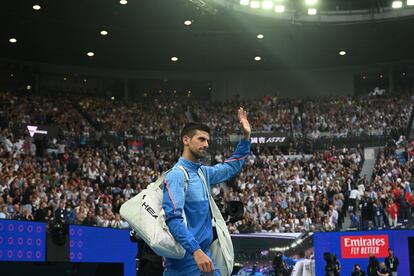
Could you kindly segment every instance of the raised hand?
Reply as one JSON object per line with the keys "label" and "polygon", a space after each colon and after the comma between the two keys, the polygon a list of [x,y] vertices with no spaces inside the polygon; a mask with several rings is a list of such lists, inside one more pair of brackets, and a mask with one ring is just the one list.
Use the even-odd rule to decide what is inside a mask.
{"label": "raised hand", "polygon": [[249,140],[250,138],[251,129],[250,124],[247,118],[247,111],[242,108],[244,107],[240,107],[238,110],[238,118],[242,127],[244,135],[243,139],[245,140]]}

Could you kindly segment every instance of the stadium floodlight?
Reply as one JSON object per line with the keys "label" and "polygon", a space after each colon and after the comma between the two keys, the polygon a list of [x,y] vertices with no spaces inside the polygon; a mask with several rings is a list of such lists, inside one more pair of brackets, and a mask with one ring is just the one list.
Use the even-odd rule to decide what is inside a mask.
{"label": "stadium floodlight", "polygon": [[256,9],[260,8],[261,4],[260,1],[251,1],[250,3],[250,7],[254,9]]}
{"label": "stadium floodlight", "polygon": [[407,6],[413,6],[414,4],[414,0],[407,0]]}
{"label": "stadium floodlight", "polygon": [[285,6],[283,5],[276,5],[275,8],[275,12],[278,13],[283,13],[285,10]]}
{"label": "stadium floodlight", "polygon": [[392,8],[398,9],[396,8],[402,8],[403,3],[401,2],[403,1],[393,1],[392,4]]}
{"label": "stadium floodlight", "polygon": [[262,1],[262,8],[266,10],[270,10],[272,9],[274,4],[272,0],[266,0]]}
{"label": "stadium floodlight", "polygon": [[308,15],[316,15],[317,13],[317,9],[315,8],[309,8],[308,11]]}
{"label": "stadium floodlight", "polygon": [[305,0],[305,4],[309,6],[311,6],[317,4],[317,0]]}
{"label": "stadium floodlight", "polygon": [[240,0],[240,5],[247,6],[250,4],[250,0]]}

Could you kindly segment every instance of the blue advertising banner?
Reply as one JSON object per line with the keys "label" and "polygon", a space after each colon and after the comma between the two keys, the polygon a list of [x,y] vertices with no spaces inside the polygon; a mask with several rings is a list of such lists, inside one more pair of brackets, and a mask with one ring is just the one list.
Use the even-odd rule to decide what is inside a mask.
{"label": "blue advertising banner", "polygon": [[132,276],[136,274],[135,258],[137,253],[137,244],[130,241],[129,234],[129,230],[122,230],[107,228],[79,226],[71,225],[69,229],[70,245],[70,258],[71,262],[89,262],[96,263],[100,262],[109,263],[124,263],[124,276]]}
{"label": "blue advertising banner", "polygon": [[7,220],[0,220],[0,261],[20,261],[43,262],[45,261],[46,239],[46,224],[42,223]]}
{"label": "blue advertising banner", "polygon": [[413,269],[414,264],[411,256],[414,256],[414,230],[396,230],[392,231],[376,231],[354,232],[345,232],[315,233],[314,239],[316,266],[316,275],[325,275],[325,271],[327,263],[325,256],[330,256],[326,253],[335,254],[342,266],[341,275],[351,275],[354,268],[355,264],[359,264],[362,270],[367,272],[369,258],[370,254],[375,256],[380,263],[383,262],[388,255],[388,250],[391,249],[394,251],[394,255],[399,258],[398,275],[414,275],[410,268]]}

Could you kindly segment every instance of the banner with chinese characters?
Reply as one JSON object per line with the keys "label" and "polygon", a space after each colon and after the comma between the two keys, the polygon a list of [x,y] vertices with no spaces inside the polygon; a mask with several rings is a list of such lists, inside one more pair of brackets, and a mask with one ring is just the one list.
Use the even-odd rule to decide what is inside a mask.
{"label": "banner with chinese characters", "polygon": [[254,145],[256,144],[261,145],[281,145],[279,146],[287,145],[289,140],[289,136],[287,134],[270,132],[256,132],[251,134],[251,144]]}

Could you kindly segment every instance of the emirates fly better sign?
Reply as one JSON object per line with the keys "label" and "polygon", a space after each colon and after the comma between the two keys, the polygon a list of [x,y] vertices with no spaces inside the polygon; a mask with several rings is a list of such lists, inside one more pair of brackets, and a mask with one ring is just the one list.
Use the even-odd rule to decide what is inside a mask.
{"label": "emirates fly better sign", "polygon": [[368,258],[370,253],[372,253],[378,258],[384,257],[388,256],[388,250],[389,246],[388,235],[367,235],[365,236],[341,236],[341,252],[342,258]]}

